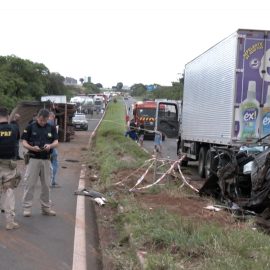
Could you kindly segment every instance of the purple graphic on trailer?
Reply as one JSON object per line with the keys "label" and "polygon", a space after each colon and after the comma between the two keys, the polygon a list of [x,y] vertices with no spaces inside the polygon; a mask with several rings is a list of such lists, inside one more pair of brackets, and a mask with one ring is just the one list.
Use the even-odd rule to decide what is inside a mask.
{"label": "purple graphic on trailer", "polygon": [[[268,131],[270,130],[270,123],[268,127],[262,127],[263,123],[269,123],[268,119],[270,110],[270,103],[269,106],[269,111],[267,111],[267,118],[263,119],[263,109],[261,113],[261,109],[267,102],[267,95],[268,87],[270,84],[270,40],[264,38],[264,31],[250,32],[243,31],[238,34],[244,34],[245,38],[239,38],[239,49],[238,70],[242,70],[244,72],[238,72],[237,77],[237,92],[236,101],[239,105],[240,103],[238,124],[240,125],[236,135],[241,139],[248,139],[257,138],[261,135],[263,130]],[[269,101],[270,99],[270,92],[269,94]]]}
{"label": "purple graphic on trailer", "polygon": [[264,55],[264,41],[263,32],[258,32],[261,34],[255,37],[248,37],[248,33],[239,33],[243,34],[247,37],[242,40],[241,50],[239,53],[239,64],[242,65],[241,68],[243,71],[242,76],[242,80],[238,82],[238,87],[237,103],[241,103],[247,98],[247,94],[249,81],[254,81],[256,84],[256,99],[260,102],[262,97],[261,93],[262,85],[263,81],[259,71],[262,62],[261,62]]}

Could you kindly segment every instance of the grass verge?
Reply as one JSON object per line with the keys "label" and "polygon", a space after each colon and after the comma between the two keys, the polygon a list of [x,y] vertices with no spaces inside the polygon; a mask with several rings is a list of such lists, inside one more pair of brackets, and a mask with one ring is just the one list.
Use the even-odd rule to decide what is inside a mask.
{"label": "grass verge", "polygon": [[[140,195],[120,192],[114,189],[111,185],[113,181],[122,179],[115,179],[119,171],[138,167],[149,157],[135,142],[124,136],[126,130],[124,120],[125,113],[123,103],[120,101],[110,104],[106,116],[97,133],[90,157],[91,163],[96,164],[101,179],[98,183],[100,190],[104,189],[118,195],[104,208],[99,208],[99,222],[104,228],[101,237],[105,237],[109,230],[113,231],[113,237],[107,238],[104,253],[107,258],[109,257],[111,262],[106,269],[140,269],[141,267],[137,260],[136,251],[144,251],[144,269],[166,270],[171,269],[195,269],[220,270],[234,269],[238,270],[255,269],[269,269],[270,240],[268,236],[250,228],[250,224],[242,224],[233,228],[208,221],[189,219],[166,209],[166,205],[161,203],[155,210],[140,203]],[[173,183],[155,187],[147,194],[170,194],[175,197],[181,197],[181,192],[176,192],[177,188],[176,183],[173,191]],[[115,211],[119,205],[121,205],[121,211]],[[129,244],[132,239],[132,245]]]}
{"label": "grass verge", "polygon": [[149,158],[149,155],[144,151],[132,140],[124,136],[126,131],[124,104],[119,100],[118,102],[110,104],[107,110],[106,115],[99,128],[95,137],[93,151],[91,154],[91,161],[98,165],[102,185],[106,187],[111,185],[114,173],[121,169],[131,169],[136,168],[142,164],[145,160]]}

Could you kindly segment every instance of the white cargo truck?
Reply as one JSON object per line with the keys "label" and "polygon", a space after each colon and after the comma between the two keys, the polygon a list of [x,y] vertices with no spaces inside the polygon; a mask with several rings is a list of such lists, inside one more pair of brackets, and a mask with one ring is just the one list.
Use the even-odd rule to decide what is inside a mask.
{"label": "white cargo truck", "polygon": [[198,170],[201,177],[208,175],[212,160],[211,146],[236,147],[256,143],[258,139],[270,133],[270,31],[240,29],[191,61],[185,65],[183,101],[178,146],[178,152],[188,158],[182,162],[187,164],[188,160],[198,161]]}

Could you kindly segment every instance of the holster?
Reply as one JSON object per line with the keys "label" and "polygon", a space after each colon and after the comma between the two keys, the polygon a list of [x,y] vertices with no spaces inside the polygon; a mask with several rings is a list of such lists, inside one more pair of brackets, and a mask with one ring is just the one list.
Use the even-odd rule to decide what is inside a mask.
{"label": "holster", "polygon": [[21,174],[16,170],[18,169],[15,169],[15,173],[13,177],[9,178],[7,178],[3,177],[2,180],[2,186],[4,190],[7,190],[9,188],[13,189],[17,187],[19,184],[21,180]]}
{"label": "holster", "polygon": [[21,178],[22,178],[20,173],[16,170],[16,174],[14,178],[11,180],[11,185],[14,187],[12,188],[16,188],[19,184],[21,180]]}
{"label": "holster", "polygon": [[29,163],[30,157],[30,153],[24,153],[24,159],[25,165],[28,165]]}

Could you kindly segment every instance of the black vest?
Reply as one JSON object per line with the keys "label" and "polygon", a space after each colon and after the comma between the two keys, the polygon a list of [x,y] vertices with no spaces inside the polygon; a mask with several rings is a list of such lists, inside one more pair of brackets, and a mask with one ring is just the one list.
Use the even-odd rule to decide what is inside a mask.
{"label": "black vest", "polygon": [[[45,144],[51,144],[55,139],[56,138],[52,136],[52,126],[49,124],[47,124],[43,127],[37,124],[37,122],[33,122],[30,126],[31,133],[28,143],[33,146],[39,146],[40,148],[44,147]],[[52,151],[52,149],[51,148],[50,152],[43,151],[41,152],[37,152],[29,151],[33,156],[34,158],[47,159],[49,158]]]}
{"label": "black vest", "polygon": [[16,157],[16,148],[18,132],[17,128],[12,125],[6,122],[4,123],[0,123],[0,159],[12,159]]}

